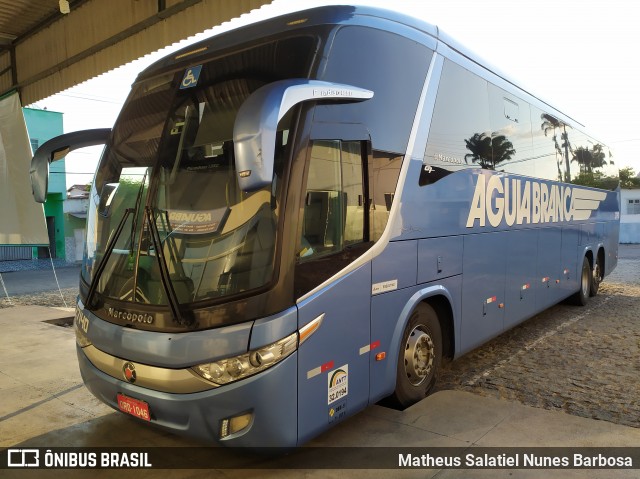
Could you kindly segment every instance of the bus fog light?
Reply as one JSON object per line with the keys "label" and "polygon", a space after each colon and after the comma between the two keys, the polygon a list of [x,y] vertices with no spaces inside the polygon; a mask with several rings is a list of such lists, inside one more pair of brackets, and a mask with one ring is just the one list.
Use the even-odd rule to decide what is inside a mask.
{"label": "bus fog light", "polygon": [[218,385],[224,385],[256,374],[276,364],[284,359],[294,352],[297,348],[298,342],[298,336],[296,332],[278,341],[266,346],[235,357],[223,359],[209,363],[197,365],[192,368],[195,373],[207,380]]}
{"label": "bus fog light", "polygon": [[241,415],[229,418],[223,419],[221,423],[220,432],[220,438],[223,439],[228,436],[239,432],[245,429],[252,423],[253,413],[247,413]]}

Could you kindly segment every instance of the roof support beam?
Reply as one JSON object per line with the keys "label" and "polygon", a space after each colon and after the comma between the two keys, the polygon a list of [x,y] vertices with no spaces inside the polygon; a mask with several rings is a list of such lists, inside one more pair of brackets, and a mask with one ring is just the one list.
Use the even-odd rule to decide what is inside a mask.
{"label": "roof support beam", "polygon": [[[71,13],[66,15],[54,14],[32,29],[28,35],[22,35],[11,43],[9,48],[0,45],[0,95],[9,90],[18,89],[25,106],[178,41],[268,4],[273,0],[137,0],[133,3],[129,0],[76,0],[71,2]],[[9,67],[11,71],[11,85],[9,82]]]}
{"label": "roof support beam", "polygon": [[177,13],[202,1],[203,0],[183,0],[183,2],[166,9],[161,12],[118,33],[107,39],[93,45],[81,52],[33,76],[23,80],[15,85],[19,88],[27,84],[33,83],[72,65],[95,54],[100,51],[116,44],[123,40],[136,34]]}

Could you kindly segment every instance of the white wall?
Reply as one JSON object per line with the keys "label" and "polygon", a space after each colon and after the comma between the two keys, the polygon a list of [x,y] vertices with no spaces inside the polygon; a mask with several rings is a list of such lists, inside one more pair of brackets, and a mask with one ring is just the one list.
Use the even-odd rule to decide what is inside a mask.
{"label": "white wall", "polygon": [[640,209],[640,189],[621,189],[621,206],[620,229],[620,243],[640,243],[640,212],[637,214],[629,214],[629,200],[639,200],[638,206],[634,207]]}

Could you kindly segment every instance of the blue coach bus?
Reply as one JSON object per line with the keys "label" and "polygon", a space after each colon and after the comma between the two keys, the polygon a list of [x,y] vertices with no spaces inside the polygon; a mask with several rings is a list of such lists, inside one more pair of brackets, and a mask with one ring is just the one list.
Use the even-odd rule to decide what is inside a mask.
{"label": "blue coach bus", "polygon": [[433,388],[442,358],[455,358],[563,299],[584,305],[616,265],[619,223],[619,193],[581,186],[585,178],[610,174],[612,159],[607,147],[584,132],[582,125],[508,80],[429,23],[392,12],[360,7],[332,6],[294,13],[224,33],[161,59],[140,74],[113,128],[71,133],[49,141],[36,152],[32,164],[34,196],[44,199],[48,164],[78,147],[106,144],[92,185],[75,326],[80,370],[88,390],[111,407],[171,431],[232,446],[296,446],[342,420],[385,397],[403,408],[420,400]]}

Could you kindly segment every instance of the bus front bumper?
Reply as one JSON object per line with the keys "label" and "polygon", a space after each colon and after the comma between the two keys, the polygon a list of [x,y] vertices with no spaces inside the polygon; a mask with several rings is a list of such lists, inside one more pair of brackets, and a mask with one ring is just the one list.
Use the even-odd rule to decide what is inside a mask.
{"label": "bus front bumper", "polygon": [[[276,447],[289,448],[297,445],[297,351],[276,365],[256,375],[228,385],[200,392],[184,394],[167,393],[140,387],[115,378],[102,372],[91,363],[78,345],[77,352],[81,375],[86,386],[95,397],[118,411],[118,394],[147,403],[151,421],[137,419],[143,423],[148,422],[165,430],[207,442],[217,442],[226,446],[258,448],[263,447]],[[224,428],[241,416],[243,423],[248,419],[248,424],[241,430],[227,434]]]}

